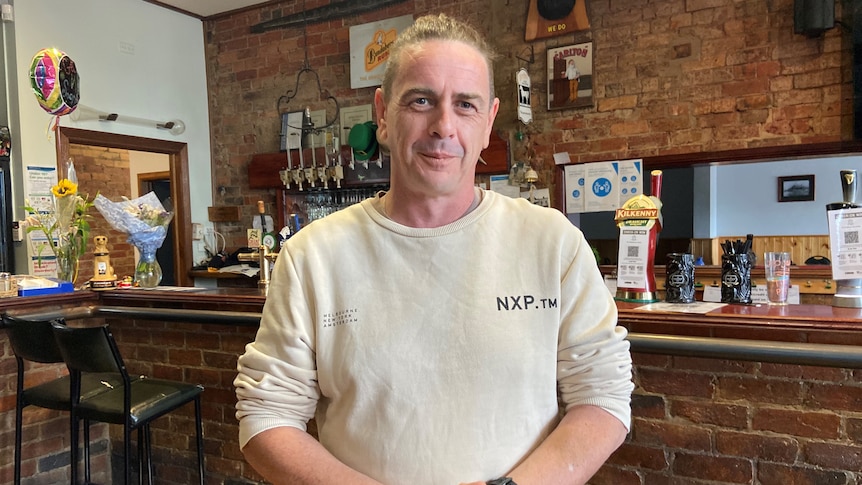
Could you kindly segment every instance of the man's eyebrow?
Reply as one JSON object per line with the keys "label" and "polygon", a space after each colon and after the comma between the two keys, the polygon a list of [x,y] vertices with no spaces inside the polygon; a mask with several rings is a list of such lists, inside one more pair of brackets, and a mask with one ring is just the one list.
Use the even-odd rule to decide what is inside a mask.
{"label": "man's eyebrow", "polygon": [[[438,95],[435,91],[429,88],[416,87],[406,90],[399,98],[401,102],[405,102],[411,99],[418,97],[437,99]],[[475,104],[484,106],[485,100],[480,93],[462,92],[464,93],[456,93],[454,98],[460,101],[470,101]]]}
{"label": "man's eyebrow", "polygon": [[435,98],[436,94],[432,89],[426,88],[417,87],[406,90],[402,93],[399,99],[402,103],[403,102],[419,97],[431,98]]}

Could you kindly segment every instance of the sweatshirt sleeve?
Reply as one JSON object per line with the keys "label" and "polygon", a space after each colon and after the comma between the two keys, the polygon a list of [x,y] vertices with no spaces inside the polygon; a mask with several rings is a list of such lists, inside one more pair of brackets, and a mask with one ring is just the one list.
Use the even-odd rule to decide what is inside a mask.
{"label": "sweatshirt sleeve", "polygon": [[283,249],[276,262],[259,329],[255,340],[247,345],[244,354],[239,357],[237,366],[238,374],[234,382],[237,397],[236,416],[239,421],[240,446],[244,447],[249,440],[258,433],[277,427],[289,426],[305,430],[308,421],[313,417],[320,394],[318,384],[314,345],[314,331],[307,301],[288,252]]}
{"label": "sweatshirt sleeve", "polygon": [[629,429],[631,424],[631,394],[634,388],[632,380],[632,365],[626,328],[617,326],[617,311],[615,303],[603,280],[587,242],[578,231],[574,248],[574,256],[571,266],[563,275],[561,284],[562,318],[558,342],[557,377],[561,398],[566,410],[578,405],[594,405],[602,408],[617,418]]}

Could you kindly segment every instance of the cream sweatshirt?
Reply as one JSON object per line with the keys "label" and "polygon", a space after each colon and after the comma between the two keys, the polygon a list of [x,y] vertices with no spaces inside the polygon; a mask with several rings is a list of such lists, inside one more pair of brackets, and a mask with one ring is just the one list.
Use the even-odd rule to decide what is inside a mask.
{"label": "cream sweatshirt", "polygon": [[486,191],[478,207],[458,221],[440,228],[420,229],[399,225],[380,214],[378,196],[314,222],[290,238],[277,259],[258,334],[239,359],[236,383],[241,447],[261,431],[284,425],[304,429],[308,420],[316,416],[320,442],[342,462],[385,484],[448,484],[503,476],[534,450],[558,423],[561,411],[583,403],[603,408],[630,427],[631,361],[625,329],[617,326],[617,310],[582,233],[559,212]]}

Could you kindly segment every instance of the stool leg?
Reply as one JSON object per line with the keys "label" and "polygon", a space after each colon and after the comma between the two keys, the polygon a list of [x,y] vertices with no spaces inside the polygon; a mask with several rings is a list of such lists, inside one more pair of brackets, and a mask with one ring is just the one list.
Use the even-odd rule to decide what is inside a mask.
{"label": "stool leg", "polygon": [[196,439],[198,459],[199,477],[199,484],[204,485],[204,460],[202,432],[201,411],[201,402],[199,396],[195,398],[195,411],[196,433]]}
{"label": "stool leg", "polygon": [[23,429],[23,400],[21,396],[21,392],[19,389],[16,405],[16,413],[15,417],[16,423],[15,433],[14,480],[15,485],[21,485],[21,461]]}
{"label": "stool leg", "polygon": [[149,422],[144,426],[145,440],[145,452],[147,467],[148,485],[153,485],[153,467],[152,460],[151,437]]}
{"label": "stool leg", "polygon": [[89,449],[90,438],[89,420],[85,419],[83,420],[84,458],[84,463],[85,485],[89,485],[91,480],[90,455],[90,447]]}
{"label": "stool leg", "polygon": [[130,462],[130,453],[131,449],[130,445],[131,435],[130,423],[128,418],[126,418],[124,425],[124,484],[129,485],[131,477]]}
{"label": "stool leg", "polygon": [[78,471],[78,464],[79,458],[78,454],[79,438],[79,421],[73,406],[72,410],[70,412],[70,466],[71,484],[74,485],[77,483]]}
{"label": "stool leg", "polygon": [[139,426],[138,430],[137,453],[138,461],[137,459],[138,467],[138,484],[143,485],[144,469],[146,457],[144,450],[145,448],[145,443],[144,428]]}

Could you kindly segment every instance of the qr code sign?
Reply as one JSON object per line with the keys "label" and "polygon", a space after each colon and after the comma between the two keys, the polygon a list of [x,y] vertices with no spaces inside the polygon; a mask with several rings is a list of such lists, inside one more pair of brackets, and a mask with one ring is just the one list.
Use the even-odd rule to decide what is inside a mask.
{"label": "qr code sign", "polygon": [[859,235],[859,231],[847,231],[843,233],[844,244],[857,244],[860,242]]}
{"label": "qr code sign", "polygon": [[637,246],[628,246],[627,249],[627,256],[635,258],[639,257],[639,247]]}

